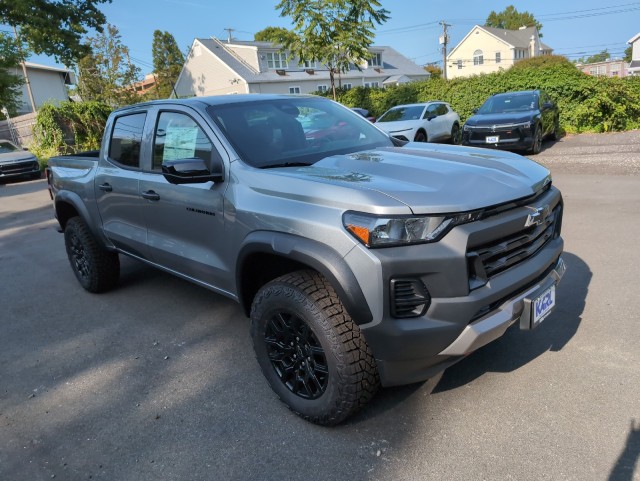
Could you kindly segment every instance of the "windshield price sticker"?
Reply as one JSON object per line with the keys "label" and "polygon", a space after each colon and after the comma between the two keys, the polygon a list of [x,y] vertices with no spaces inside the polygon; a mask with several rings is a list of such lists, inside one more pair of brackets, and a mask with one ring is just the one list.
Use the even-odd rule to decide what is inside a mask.
{"label": "windshield price sticker", "polygon": [[555,306],[555,285],[553,285],[541,295],[534,300],[531,307],[532,311],[533,326],[535,326],[543,321],[551,312]]}

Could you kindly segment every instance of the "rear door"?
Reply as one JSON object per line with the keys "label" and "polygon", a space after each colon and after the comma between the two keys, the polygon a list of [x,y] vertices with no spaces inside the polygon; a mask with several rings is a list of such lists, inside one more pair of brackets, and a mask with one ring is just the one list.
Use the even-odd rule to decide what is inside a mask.
{"label": "rear door", "polygon": [[205,160],[210,167],[212,157],[222,158],[227,170],[229,158],[214,132],[197,111],[185,107],[173,106],[158,110],[150,137],[152,147],[149,164],[145,166],[140,178],[140,193],[144,200],[144,215],[147,227],[147,242],[154,262],[177,273],[226,291],[232,290],[229,273],[234,265],[225,253],[224,219],[223,213],[224,203],[223,194],[228,182],[215,183],[211,182],[175,185],[168,182],[162,174],[163,162],[196,157]]}
{"label": "rear door", "polygon": [[144,152],[144,146],[142,141],[147,112],[143,111],[124,113],[116,117],[107,128],[111,133],[101,152],[101,156],[94,181],[97,204],[102,222],[104,234],[117,248],[141,258],[148,259],[146,224],[143,212],[144,203],[139,194],[140,162]]}

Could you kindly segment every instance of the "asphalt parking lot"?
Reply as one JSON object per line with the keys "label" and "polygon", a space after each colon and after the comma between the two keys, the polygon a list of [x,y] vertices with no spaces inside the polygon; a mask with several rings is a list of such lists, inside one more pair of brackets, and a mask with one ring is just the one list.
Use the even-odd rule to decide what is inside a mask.
{"label": "asphalt parking lot", "polygon": [[61,234],[57,233],[45,180],[0,183],[0,481],[73,480],[403,480],[640,481],[640,298],[636,289],[640,259],[640,131],[626,133],[570,136],[546,146],[535,159],[550,168],[566,202],[563,230],[568,270],[557,292],[557,310],[533,333],[513,329],[437,377],[421,384],[382,390],[365,410],[338,427],[324,428],[309,424],[289,412],[270,391],[253,356],[247,320],[235,302],[124,258],[119,289],[96,296],[82,290],[68,265]]}

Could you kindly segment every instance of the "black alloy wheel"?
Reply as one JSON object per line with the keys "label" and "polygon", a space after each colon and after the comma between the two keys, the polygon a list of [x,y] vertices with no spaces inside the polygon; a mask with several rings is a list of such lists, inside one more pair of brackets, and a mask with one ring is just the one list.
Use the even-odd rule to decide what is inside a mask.
{"label": "black alloy wheel", "polygon": [[276,312],[268,322],[264,336],[270,361],[280,380],[292,393],[304,399],[316,399],[324,393],[328,384],[329,374],[327,361],[324,351],[317,338],[303,320],[294,314],[285,312]]}
{"label": "black alloy wheel", "polygon": [[452,126],[451,135],[451,143],[455,145],[457,145],[461,144],[462,138],[462,132],[459,125],[457,123]]}
{"label": "black alloy wheel", "polygon": [[417,142],[426,142],[428,141],[426,133],[422,131],[418,131],[415,136],[414,141]]}
{"label": "black alloy wheel", "polygon": [[535,155],[539,153],[540,153],[542,146],[542,129],[541,125],[537,125],[535,128],[533,143],[530,152],[530,154]]}

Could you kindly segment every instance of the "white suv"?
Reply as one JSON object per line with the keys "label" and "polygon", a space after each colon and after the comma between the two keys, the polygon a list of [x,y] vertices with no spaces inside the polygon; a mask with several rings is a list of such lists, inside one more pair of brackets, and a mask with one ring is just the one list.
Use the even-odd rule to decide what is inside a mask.
{"label": "white suv", "polygon": [[424,142],[443,141],[449,140],[455,144],[459,144],[461,140],[460,120],[459,116],[447,102],[433,101],[425,103],[402,105],[391,108],[377,120],[376,125],[391,136],[406,141]]}

